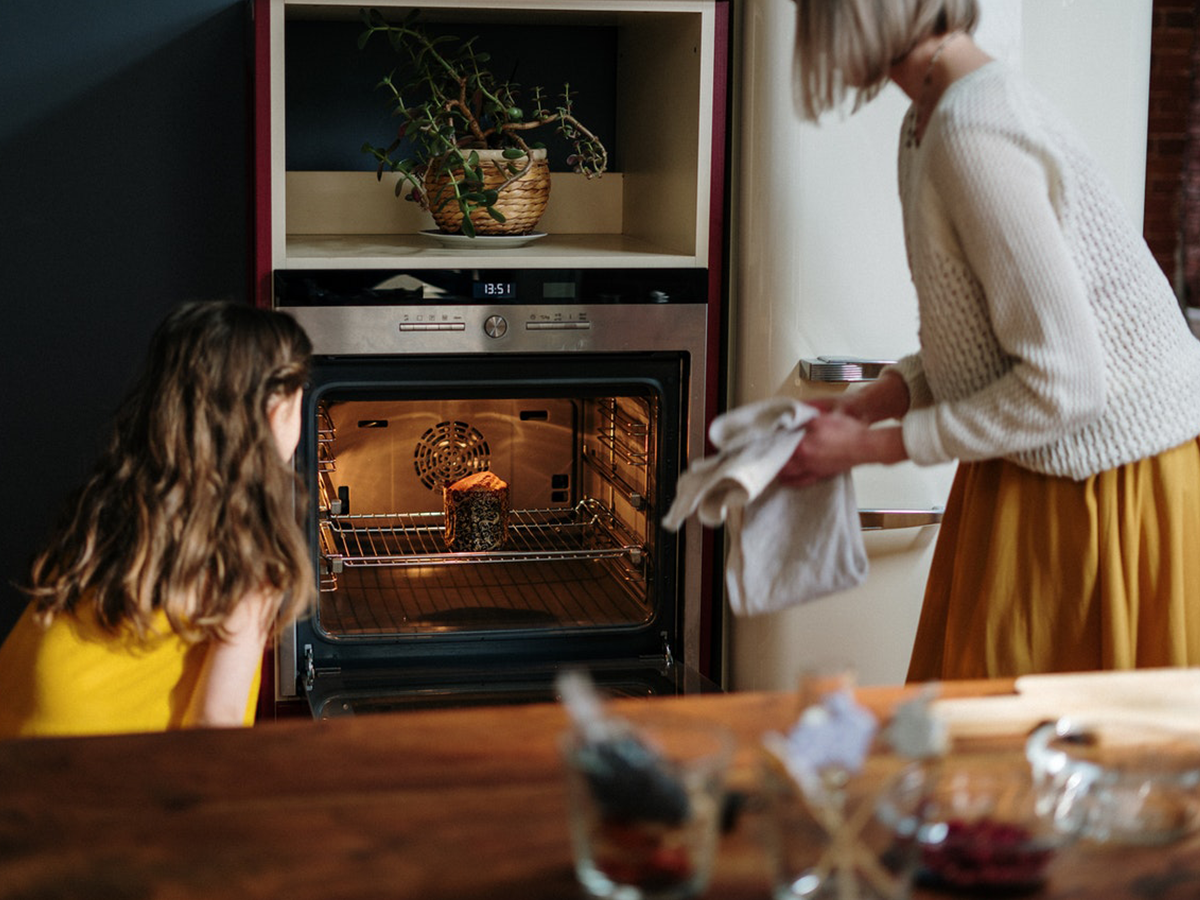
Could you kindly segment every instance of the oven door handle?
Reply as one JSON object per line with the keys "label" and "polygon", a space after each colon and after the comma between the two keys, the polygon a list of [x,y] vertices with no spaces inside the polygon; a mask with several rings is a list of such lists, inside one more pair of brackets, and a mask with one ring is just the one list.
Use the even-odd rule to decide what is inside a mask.
{"label": "oven door handle", "polygon": [[928,525],[936,525],[942,522],[944,510],[941,506],[928,509],[881,509],[877,508],[859,509],[860,526],[863,531],[873,531],[920,527]]}

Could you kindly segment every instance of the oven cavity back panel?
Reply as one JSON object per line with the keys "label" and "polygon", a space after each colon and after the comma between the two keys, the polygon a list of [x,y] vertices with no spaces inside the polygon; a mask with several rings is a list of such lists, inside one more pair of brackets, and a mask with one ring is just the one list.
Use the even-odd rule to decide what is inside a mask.
{"label": "oven cavity back panel", "polygon": [[334,435],[329,452],[335,464],[329,477],[334,493],[346,488],[354,513],[383,515],[404,512],[441,512],[443,484],[478,471],[488,470],[508,483],[513,508],[571,507],[580,499],[574,491],[582,415],[577,401],[567,398],[452,400],[332,400],[325,405]]}

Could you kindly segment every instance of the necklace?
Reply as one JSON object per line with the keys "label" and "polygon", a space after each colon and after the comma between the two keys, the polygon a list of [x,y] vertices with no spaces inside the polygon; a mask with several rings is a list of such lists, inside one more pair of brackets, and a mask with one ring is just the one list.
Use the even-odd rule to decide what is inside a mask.
{"label": "necklace", "polygon": [[916,102],[906,140],[906,146],[915,147],[919,145],[917,134],[925,119],[931,114],[932,110],[927,108],[931,86],[933,69],[946,47],[956,38],[961,35],[962,31],[954,31],[945,37],[938,45],[931,56],[923,76],[922,85]]}

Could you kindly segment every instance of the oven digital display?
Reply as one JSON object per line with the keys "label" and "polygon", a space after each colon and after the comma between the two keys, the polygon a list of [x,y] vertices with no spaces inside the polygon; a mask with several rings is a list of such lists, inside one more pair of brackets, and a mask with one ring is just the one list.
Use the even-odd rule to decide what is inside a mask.
{"label": "oven digital display", "polygon": [[511,300],[516,298],[516,283],[509,281],[474,281],[473,286],[473,299],[502,300]]}
{"label": "oven digital display", "polygon": [[599,267],[538,269],[482,268],[355,270],[275,270],[274,277],[275,300],[278,307],[363,307],[443,305],[449,303],[562,306],[580,303],[638,305],[648,303],[706,303],[709,271],[701,268],[661,269],[618,269]]}

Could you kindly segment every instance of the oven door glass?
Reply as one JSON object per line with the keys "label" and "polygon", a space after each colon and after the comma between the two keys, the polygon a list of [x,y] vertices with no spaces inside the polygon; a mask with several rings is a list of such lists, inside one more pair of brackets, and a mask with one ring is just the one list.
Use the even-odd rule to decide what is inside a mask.
{"label": "oven door glass", "polygon": [[[574,355],[318,359],[304,406],[309,427],[298,458],[311,494],[309,528],[320,585],[318,607],[297,633],[311,670],[387,665],[399,670],[450,660],[453,665],[548,660],[634,658],[661,655],[677,631],[678,541],[659,525],[680,469],[687,359],[683,354]],[[465,507],[447,500],[447,488],[483,471],[498,479],[506,496],[485,488]],[[480,519],[489,524],[479,539],[470,539]]]}

